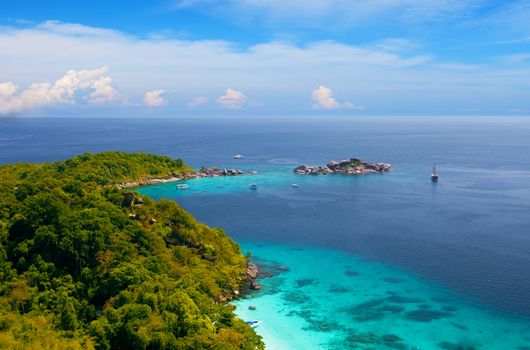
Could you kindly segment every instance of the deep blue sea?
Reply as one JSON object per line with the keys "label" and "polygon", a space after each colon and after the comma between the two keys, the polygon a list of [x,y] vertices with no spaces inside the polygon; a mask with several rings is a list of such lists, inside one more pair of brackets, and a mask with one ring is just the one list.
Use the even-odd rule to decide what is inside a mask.
{"label": "deep blue sea", "polygon": [[[115,151],[148,152],[182,158],[192,166],[216,166],[258,171],[258,175],[190,180],[188,190],[177,190],[173,183],[142,188],[142,192],[157,198],[172,198],[206,224],[223,228],[259,261],[271,266],[284,265],[290,269],[262,281],[263,291],[237,303],[239,316],[264,321],[257,329],[272,349],[296,348],[317,349],[530,349],[530,119],[518,118],[395,117],[377,118],[249,118],[231,119],[0,119],[0,163],[61,160],[83,152]],[[393,164],[392,172],[382,175],[305,177],[292,175],[291,169],[300,164],[318,165],[353,157]],[[429,178],[433,163],[437,164],[441,180],[434,185]],[[232,160],[234,154],[244,154],[245,160]],[[251,183],[258,184],[258,191],[248,190]],[[248,305],[258,306],[255,311],[248,311]]]}

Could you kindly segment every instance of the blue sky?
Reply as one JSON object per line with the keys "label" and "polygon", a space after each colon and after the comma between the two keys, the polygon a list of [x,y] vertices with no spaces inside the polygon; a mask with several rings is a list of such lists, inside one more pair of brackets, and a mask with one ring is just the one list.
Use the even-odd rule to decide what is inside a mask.
{"label": "blue sky", "polygon": [[530,5],[529,1],[466,0],[223,0],[105,1],[2,1],[0,10],[0,115],[25,116],[68,114],[87,115],[151,116],[320,114],[371,115],[530,115]]}

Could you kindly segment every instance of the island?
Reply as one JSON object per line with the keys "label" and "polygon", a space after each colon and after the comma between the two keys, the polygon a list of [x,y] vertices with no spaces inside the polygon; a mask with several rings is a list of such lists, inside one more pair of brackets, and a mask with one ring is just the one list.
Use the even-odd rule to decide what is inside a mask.
{"label": "island", "polygon": [[350,175],[371,174],[387,172],[391,170],[391,165],[386,163],[377,163],[367,162],[357,158],[352,158],[348,160],[336,161],[330,161],[324,166],[312,166],[302,165],[297,167],[293,170],[294,174],[301,175],[318,175],[337,174]]}
{"label": "island", "polygon": [[140,153],[107,152],[98,154],[85,154],[62,161],[42,164],[28,163],[7,164],[0,167],[0,348],[8,349],[264,349],[263,341],[247,323],[235,316],[229,301],[239,297],[244,290],[255,287],[258,270],[241,251],[240,247],[219,228],[212,228],[199,222],[175,202],[168,200],[157,201],[118,184],[141,183],[150,179],[185,178],[199,173],[179,159]]}

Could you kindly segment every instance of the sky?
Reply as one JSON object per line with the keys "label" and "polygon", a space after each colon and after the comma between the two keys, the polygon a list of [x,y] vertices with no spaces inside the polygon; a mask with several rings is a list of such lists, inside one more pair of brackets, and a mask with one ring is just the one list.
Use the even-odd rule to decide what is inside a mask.
{"label": "sky", "polygon": [[530,0],[248,0],[62,1],[3,0],[0,4],[0,117],[67,116],[107,116],[142,117],[290,115],[471,115],[530,115]]}

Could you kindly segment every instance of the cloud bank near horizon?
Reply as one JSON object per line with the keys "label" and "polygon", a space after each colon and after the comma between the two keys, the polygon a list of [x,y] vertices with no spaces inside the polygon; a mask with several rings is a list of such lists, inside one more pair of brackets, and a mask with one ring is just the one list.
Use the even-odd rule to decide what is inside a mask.
{"label": "cloud bank near horizon", "polygon": [[[502,57],[492,59],[492,63],[471,64],[441,60],[428,52],[423,52],[407,39],[391,38],[362,46],[330,41],[317,41],[299,45],[284,41],[265,42],[242,48],[230,42],[217,40],[180,40],[169,38],[140,38],[115,30],[54,21],[48,21],[28,28],[0,27],[0,74],[0,109],[4,114],[57,105],[76,106],[83,104],[104,106],[113,105],[136,106],[140,103],[123,104],[124,96],[133,101],[166,105],[174,112],[199,111],[215,114],[216,108],[195,108],[206,105],[211,100],[227,111],[246,109],[262,113],[302,113],[334,110],[355,112],[355,106],[337,102],[343,108],[312,108],[311,91],[324,82],[346,101],[354,101],[368,108],[362,113],[379,114],[439,113],[457,114],[465,110],[495,111],[528,110],[530,98],[530,62],[524,60],[516,62]],[[145,86],[153,86],[165,92],[145,101]],[[243,97],[229,91],[220,99],[219,91],[226,91],[226,86],[237,86]],[[324,96],[322,105],[334,106],[333,100]],[[253,97],[257,103],[248,104],[247,95]],[[54,81],[71,67],[75,67],[59,80]],[[112,79],[108,74],[107,66],[112,68]],[[35,81],[56,82],[39,84]],[[103,67],[98,69],[86,70],[92,67]]]}
{"label": "cloud bank near horizon", "polygon": [[74,105],[80,99],[77,95],[82,94],[81,98],[90,105],[101,106],[111,103],[120,103],[121,97],[117,90],[113,87],[111,78],[105,74],[110,70],[106,65],[99,68],[91,70],[70,70],[62,77],[53,83],[33,83],[26,89],[20,92],[20,88],[12,82],[6,82],[0,83],[0,114],[8,114],[38,107],[47,107],[57,105]]}

